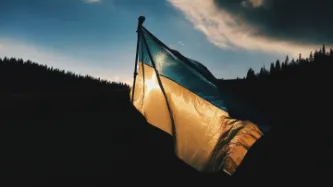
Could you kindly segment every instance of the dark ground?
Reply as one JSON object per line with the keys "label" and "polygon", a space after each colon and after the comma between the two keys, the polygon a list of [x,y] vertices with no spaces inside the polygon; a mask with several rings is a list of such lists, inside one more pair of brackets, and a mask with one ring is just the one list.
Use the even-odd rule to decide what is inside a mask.
{"label": "dark ground", "polygon": [[[132,177],[143,176],[161,176],[165,179],[171,179],[175,177],[189,176],[193,179],[205,178],[203,174],[198,173],[180,161],[173,155],[172,140],[168,135],[147,124],[141,114],[136,111],[129,101],[128,91],[120,91],[100,94],[96,93],[82,94],[75,93],[31,95],[27,94],[15,95],[4,95],[0,97],[2,146],[2,166],[5,176],[17,178],[22,177],[38,176],[38,180],[46,180],[50,176],[106,176],[110,181],[125,177],[125,182],[131,183]],[[261,178],[271,177],[283,180],[289,176],[318,177],[325,177],[331,173],[331,153],[332,142],[330,92],[321,85],[316,84],[295,82],[286,87],[285,83],[279,82],[262,83],[224,82],[222,83],[244,96],[244,101],[256,103],[257,108],[265,108],[262,112],[271,118],[274,127],[248,154],[236,177],[244,177],[253,176]],[[220,179],[227,176],[221,173],[213,176]]]}
{"label": "dark ground", "polygon": [[126,176],[155,175],[164,174],[168,177],[185,173],[197,173],[177,159],[173,154],[171,138],[166,134],[146,123],[144,118],[134,108],[128,100],[128,94],[123,92],[118,93],[77,95],[79,94],[29,96],[25,95],[1,96],[1,129],[3,140],[2,152],[3,158],[2,163],[5,176],[18,177],[40,176],[39,179],[44,179],[48,176],[107,176],[111,180]]}
{"label": "dark ground", "polygon": [[[187,185],[200,178],[212,183],[211,178],[197,172],[176,158],[173,151],[171,137],[161,131],[150,126],[129,101],[129,91],[114,91],[126,87],[122,84],[109,83],[89,76],[80,76],[73,73],[40,65],[29,61],[25,62],[21,59],[8,58],[0,59],[0,95],[1,169],[3,178],[11,180],[11,184],[2,186],[27,186],[26,179],[34,183],[56,183],[63,179],[57,176],[66,176],[78,183],[88,184],[105,183],[117,184],[116,179],[121,185],[128,184],[139,185],[138,178],[145,184],[151,183],[156,186],[172,180],[174,185],[182,184],[176,180],[185,180]],[[249,70],[246,80],[228,80],[219,82],[219,87],[227,90],[240,101],[244,101],[259,111],[256,119],[249,116],[244,116],[257,123],[258,118],[273,125],[272,129],[252,147],[234,176],[245,178],[246,186],[251,186],[251,180],[258,176],[259,180],[252,180],[255,185],[260,183],[275,186],[276,182],[296,179],[299,184],[315,178],[330,179],[333,167],[332,162],[332,119],[333,93],[332,88],[333,49],[326,50],[325,45],[307,58],[287,59],[273,63],[268,71],[262,68],[258,74]],[[236,105],[228,99],[228,107],[232,116],[236,118],[242,117],[253,109],[245,109],[242,104]],[[213,176],[218,185],[225,185],[227,175],[220,173]],[[84,181],[94,178],[98,180],[88,183]],[[25,185],[12,185],[18,181]],[[324,180],[316,180],[317,183]]]}
{"label": "dark ground", "polygon": [[238,175],[255,176],[275,177],[283,179],[288,176],[300,176],[304,179],[311,178],[327,178],[330,174],[332,170],[332,154],[330,149],[333,142],[332,135],[332,98],[331,81],[315,80],[301,80],[297,81],[287,80],[277,80],[275,81],[222,81],[221,86],[229,88],[236,95],[244,101],[255,107],[273,126],[272,130],[266,134],[262,140],[250,150],[241,170],[239,169]]}

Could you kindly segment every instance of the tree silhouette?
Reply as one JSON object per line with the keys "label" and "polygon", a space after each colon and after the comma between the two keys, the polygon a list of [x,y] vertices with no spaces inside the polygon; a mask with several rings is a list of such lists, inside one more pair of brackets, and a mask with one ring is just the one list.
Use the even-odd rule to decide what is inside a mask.
{"label": "tree silhouette", "polygon": [[326,54],[326,50],[325,43],[322,47],[321,52],[322,54]]}
{"label": "tree silhouette", "polygon": [[32,93],[30,92],[37,93],[48,92],[52,93],[61,92],[96,92],[111,91],[125,89],[129,89],[129,85],[122,83],[112,82],[98,78],[95,78],[89,75],[84,75],[86,76],[76,74],[70,71],[60,70],[56,68],[45,66],[47,65],[38,64],[29,60],[25,61],[22,59],[4,57],[2,60],[0,57],[0,93]]}
{"label": "tree silhouette", "polygon": [[256,80],[254,79],[263,80],[293,80],[316,79],[332,79],[329,75],[331,70],[333,67],[333,51],[331,48],[328,53],[324,44],[321,49],[310,53],[309,57],[305,58],[300,53],[296,61],[293,57],[291,61],[287,55],[282,65],[278,59],[275,63],[271,63],[269,71],[264,68],[264,67],[260,69],[259,73],[255,73],[252,68],[249,70],[245,79],[248,80]]}
{"label": "tree silhouette", "polygon": [[247,73],[246,78],[246,79],[251,80],[255,80],[256,78],[256,76],[255,71],[251,68],[250,68]]}
{"label": "tree silhouette", "polygon": [[273,73],[275,72],[275,67],[274,63],[271,63],[270,68],[270,72]]}
{"label": "tree silhouette", "polygon": [[309,62],[313,62],[314,58],[313,53],[311,50],[309,57]]}
{"label": "tree silhouette", "polygon": [[275,69],[277,72],[281,71],[281,64],[279,60],[277,60],[275,64]]}

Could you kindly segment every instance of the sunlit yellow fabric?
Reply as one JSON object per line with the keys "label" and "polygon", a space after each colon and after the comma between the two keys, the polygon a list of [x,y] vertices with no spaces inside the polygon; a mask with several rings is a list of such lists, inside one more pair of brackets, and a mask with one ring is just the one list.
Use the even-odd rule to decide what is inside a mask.
{"label": "sunlit yellow fabric", "polygon": [[[166,93],[168,101],[170,105],[176,128],[176,137],[177,143],[175,149],[178,157],[191,166],[199,171],[212,172],[217,172],[222,170],[231,175],[235,172],[249,149],[263,134],[256,125],[250,122],[233,119],[224,111],[220,109],[178,84],[167,78],[160,76],[161,81]],[[145,117],[150,124],[172,135],[172,126],[169,112],[166,104],[166,100],[159,86],[155,72],[153,68],[143,63],[139,63],[139,69],[136,81],[133,104]]]}
{"label": "sunlit yellow fabric", "polygon": [[[172,134],[172,128],[170,116],[166,103],[166,101],[160,88],[157,81],[155,73],[153,68],[142,63],[138,63],[138,74],[136,78],[136,83],[135,87],[133,103],[136,108],[143,114],[148,122],[153,125],[170,134]],[[144,65],[144,69],[142,68]]]}

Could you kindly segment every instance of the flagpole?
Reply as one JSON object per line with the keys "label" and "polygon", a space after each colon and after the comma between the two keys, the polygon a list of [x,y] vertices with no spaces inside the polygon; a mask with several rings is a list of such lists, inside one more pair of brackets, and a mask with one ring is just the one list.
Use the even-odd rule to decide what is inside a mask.
{"label": "flagpole", "polygon": [[143,24],[144,20],[145,22],[145,18],[144,16],[140,16],[138,19],[138,25],[136,33],[137,31],[137,45],[136,52],[134,72],[134,77],[132,89],[132,103],[134,99],[134,94],[136,81],[136,77],[138,73],[137,72],[138,55],[139,50],[139,46],[141,33],[141,29],[140,29]]}

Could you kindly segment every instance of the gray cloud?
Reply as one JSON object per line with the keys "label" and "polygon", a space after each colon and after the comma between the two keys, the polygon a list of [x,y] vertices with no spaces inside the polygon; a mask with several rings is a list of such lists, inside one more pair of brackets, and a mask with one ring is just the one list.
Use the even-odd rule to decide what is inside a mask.
{"label": "gray cloud", "polygon": [[195,29],[203,33],[212,44],[224,49],[239,49],[252,50],[273,53],[286,54],[296,56],[300,53],[307,55],[311,51],[318,49],[324,43],[330,47],[333,42],[332,32],[333,30],[330,21],[332,17],[329,11],[332,3],[327,0],[320,0],[314,1],[312,6],[309,1],[293,0],[197,0],[168,0],[171,5],[183,13],[186,18],[193,25]]}
{"label": "gray cloud", "polygon": [[258,36],[263,36],[275,39],[281,39],[301,44],[322,44],[324,43],[329,45],[333,43],[333,26],[332,22],[333,18],[333,0],[315,0],[317,1],[309,0],[215,0],[216,5],[221,9],[238,18],[246,22],[250,27],[257,28],[253,35]]}
{"label": "gray cloud", "polygon": [[189,21],[193,24],[194,28],[203,33],[212,44],[224,49],[237,49],[241,48],[247,50],[253,50],[272,53],[288,54],[293,55],[309,53],[309,51],[318,48],[318,46],[310,44],[302,45],[286,40],[276,39],[267,37],[267,36],[258,34],[258,28],[248,23],[243,19],[241,12],[237,15],[236,11],[230,11],[242,6],[246,7],[251,6],[257,8],[263,6],[267,6],[266,2],[249,4],[233,1],[228,4],[229,9],[221,8],[226,4],[218,5],[216,4],[215,0],[168,0],[174,7],[182,12]]}

